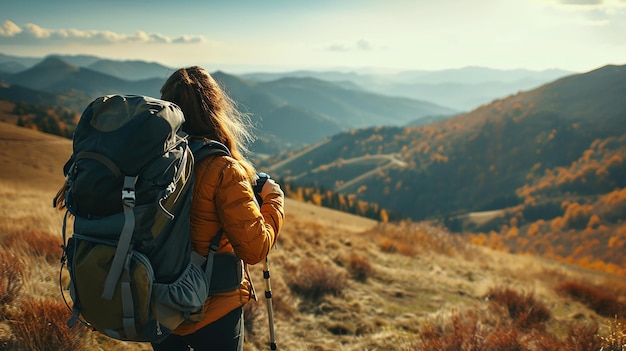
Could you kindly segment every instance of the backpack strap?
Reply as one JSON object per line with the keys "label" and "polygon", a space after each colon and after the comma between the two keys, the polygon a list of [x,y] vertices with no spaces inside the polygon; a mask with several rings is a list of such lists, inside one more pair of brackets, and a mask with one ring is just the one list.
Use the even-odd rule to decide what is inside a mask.
{"label": "backpack strap", "polygon": [[135,204],[135,185],[138,177],[124,176],[124,185],[122,191],[122,196],[123,210],[125,219],[111,267],[104,284],[104,288],[101,297],[107,300],[111,300],[115,291],[116,286],[124,268],[127,266],[127,262],[130,258],[130,245],[135,224],[134,208]]}
{"label": "backpack strap", "polygon": [[189,146],[194,156],[196,162],[197,162],[209,156],[213,155],[232,156],[230,151],[227,146],[219,142],[212,140],[199,140],[195,139],[190,142]]}
{"label": "backpack strap", "polygon": [[211,244],[209,250],[206,261],[205,272],[205,276],[207,280],[207,291],[210,291],[210,286],[212,277],[214,257],[219,246],[220,241],[223,233],[223,229],[220,229],[213,239],[211,240]]}
{"label": "backpack strap", "polygon": [[[214,155],[231,156],[230,150],[223,144],[217,141],[195,140],[189,145],[195,159],[195,163],[207,157]],[[223,228],[221,228],[211,241],[209,252],[206,258],[194,251],[192,251],[192,260],[200,267],[204,264],[206,264],[204,272],[207,280],[207,291],[210,291],[210,286],[212,277],[214,257],[218,249],[221,238],[223,234]]]}
{"label": "backpack strap", "polygon": [[135,328],[134,306],[131,285],[130,263],[132,253],[130,245],[135,224],[135,216],[133,210],[135,206],[135,186],[138,177],[125,176],[121,195],[125,220],[120,236],[112,263],[104,284],[104,288],[101,297],[107,300],[112,300],[119,279],[122,278],[120,283],[123,312],[123,322],[124,330],[128,336],[132,338],[136,336],[137,332]]}

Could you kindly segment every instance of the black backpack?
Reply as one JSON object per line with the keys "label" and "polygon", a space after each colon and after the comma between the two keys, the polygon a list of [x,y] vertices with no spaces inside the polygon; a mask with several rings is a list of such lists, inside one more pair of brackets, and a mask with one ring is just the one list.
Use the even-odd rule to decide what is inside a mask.
{"label": "black backpack", "polygon": [[73,235],[66,241],[66,221],[63,226],[64,253],[61,268],[66,264],[70,277],[69,291],[73,304],[69,327],[78,320],[111,337],[119,340],[159,342],[181,323],[201,320],[204,302],[210,293],[236,289],[241,281],[241,262],[233,255],[220,258],[220,273],[213,275],[213,258],[221,236],[221,230],[212,243],[209,258],[204,271],[200,266],[208,260],[191,252],[189,215],[194,178],[193,163],[210,155],[230,155],[228,149],[220,143],[192,143],[180,129],[184,119],[182,111],[173,103],[149,97],[129,95],[109,95],[93,100],[83,112],[73,136],[73,153],[64,168],[66,179],[65,201],[68,209],[64,220],[73,219]]}

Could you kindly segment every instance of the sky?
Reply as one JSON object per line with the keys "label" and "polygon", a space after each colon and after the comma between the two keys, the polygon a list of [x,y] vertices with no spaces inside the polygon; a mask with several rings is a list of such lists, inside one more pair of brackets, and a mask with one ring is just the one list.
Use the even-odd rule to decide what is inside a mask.
{"label": "sky", "polygon": [[211,70],[220,69],[234,73],[257,71],[281,71],[301,69],[358,71],[438,70],[477,66],[499,69],[519,69],[543,70],[556,68],[583,73],[608,64],[626,64],[626,0],[240,0],[218,1],[210,0],[4,0],[0,5],[0,53],[17,56],[42,57],[51,54],[84,54],[113,59],[157,62],[172,68],[199,64]]}

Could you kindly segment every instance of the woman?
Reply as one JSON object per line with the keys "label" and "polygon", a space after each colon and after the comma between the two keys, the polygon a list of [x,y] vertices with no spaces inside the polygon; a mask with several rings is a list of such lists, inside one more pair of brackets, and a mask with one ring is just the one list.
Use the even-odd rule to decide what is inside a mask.
{"label": "woman", "polygon": [[[259,208],[251,185],[256,179],[255,169],[244,157],[242,153],[251,136],[246,128],[247,116],[238,112],[231,100],[207,71],[200,67],[195,66],[177,70],[170,76],[161,89],[162,99],[176,103],[182,110],[186,119],[182,129],[194,140],[217,141],[227,146],[232,156],[210,156],[195,165],[195,183],[191,213],[191,234],[193,250],[205,257],[208,253],[211,240],[221,228],[223,234],[217,253],[233,252],[246,264],[256,264],[264,259],[275,242],[284,219],[284,195],[279,185],[271,179],[267,180],[260,194],[263,203]],[[184,323],[161,343],[152,345],[154,350],[188,350],[190,346],[194,351],[209,350],[243,350],[243,305],[255,297],[250,279],[247,273],[238,289],[209,296],[205,303],[203,320],[195,323]]]}

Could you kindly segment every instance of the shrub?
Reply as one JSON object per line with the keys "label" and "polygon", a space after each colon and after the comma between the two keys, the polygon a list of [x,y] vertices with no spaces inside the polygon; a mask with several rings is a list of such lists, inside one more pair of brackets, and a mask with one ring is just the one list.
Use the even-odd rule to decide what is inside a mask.
{"label": "shrub", "polygon": [[17,299],[24,282],[23,269],[18,258],[3,247],[0,251],[0,306],[6,306],[12,303],[16,299]]}
{"label": "shrub", "polygon": [[289,283],[290,288],[295,292],[303,297],[316,300],[327,294],[337,295],[341,293],[346,284],[346,276],[344,272],[331,263],[320,262],[316,260],[304,260],[300,265],[295,275]]}
{"label": "shrub", "polygon": [[573,281],[568,281],[556,287],[556,291],[569,296],[573,299],[586,305],[600,315],[611,318],[617,315],[626,315],[626,307],[624,303],[620,302],[619,297],[609,293],[610,289],[603,289],[583,282]]}
{"label": "shrub", "polygon": [[491,328],[489,324],[484,322],[476,312],[469,311],[462,314],[457,313],[452,316],[448,326],[434,326],[431,324],[427,324],[420,330],[420,342],[407,351],[435,350],[448,351],[480,351],[484,350],[495,351],[519,351],[526,350],[520,342],[520,334],[517,330],[506,325],[499,325]]}
{"label": "shrub", "polygon": [[591,324],[570,324],[568,327],[568,333],[566,341],[566,349],[572,351],[606,350],[608,351],[608,349],[602,347],[601,339],[598,333],[598,326],[595,322]]}
{"label": "shrub", "polygon": [[600,350],[600,339],[597,333],[597,325],[568,325],[567,337],[561,340],[543,328],[524,328],[513,320],[507,320],[506,313],[502,309],[496,313],[477,310],[471,310],[453,314],[448,320],[435,324],[428,322],[421,327],[419,335],[419,340],[404,350],[409,351],[428,351],[432,350],[443,351],[515,351],[538,350],[554,350],[585,351]]}
{"label": "shrub", "polygon": [[349,270],[352,275],[355,279],[364,283],[373,272],[373,268],[368,259],[361,255],[353,253],[350,258],[349,266]]}
{"label": "shrub", "polygon": [[515,324],[521,328],[533,328],[542,327],[544,322],[550,320],[551,316],[551,312],[543,303],[536,301],[533,293],[519,293],[509,288],[491,288],[486,297],[493,303],[500,305],[506,308],[509,315]]}
{"label": "shrub", "polygon": [[19,350],[36,350],[40,351],[47,350],[70,351],[85,349],[85,338],[87,330],[83,325],[79,324],[70,329],[66,324],[69,312],[67,306],[60,302],[49,300],[23,300],[20,304],[19,315],[13,317],[10,323],[13,332],[16,338],[14,346]]}

